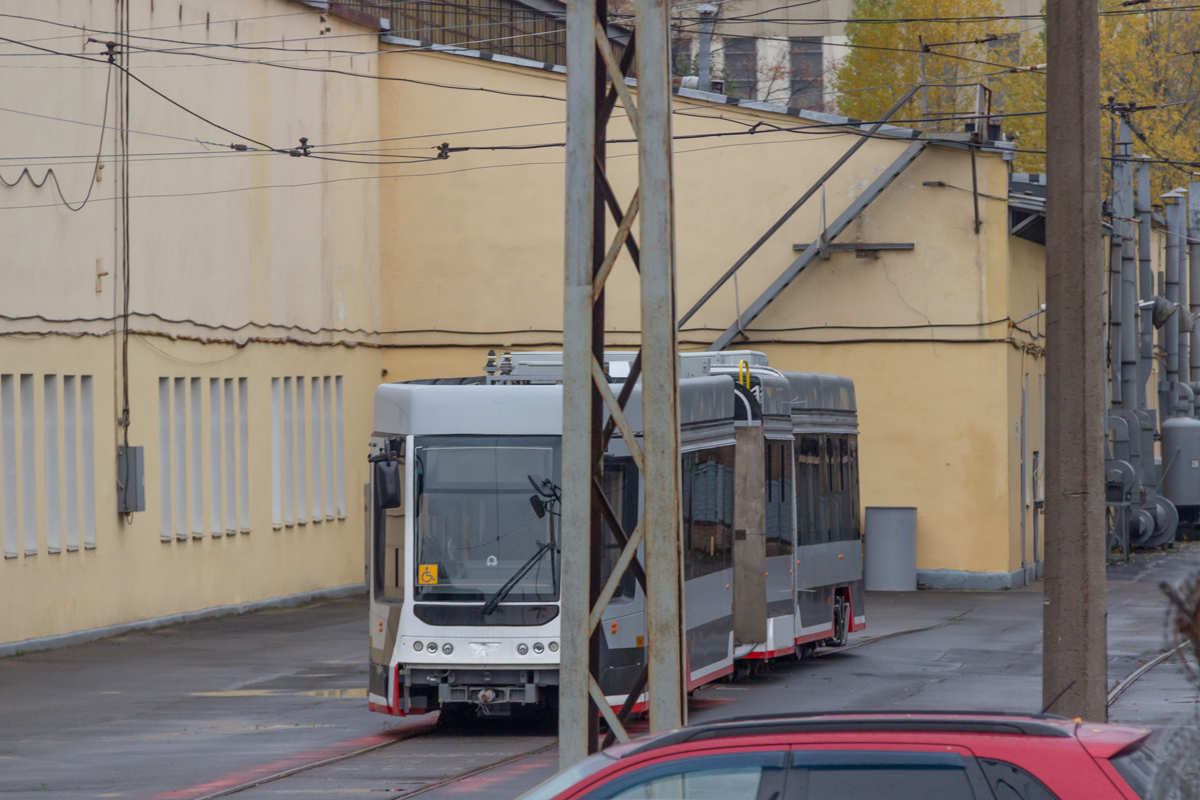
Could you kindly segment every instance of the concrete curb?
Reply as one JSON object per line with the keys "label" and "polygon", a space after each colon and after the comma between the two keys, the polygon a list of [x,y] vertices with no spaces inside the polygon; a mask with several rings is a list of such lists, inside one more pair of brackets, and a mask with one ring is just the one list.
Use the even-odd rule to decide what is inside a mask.
{"label": "concrete curb", "polygon": [[917,571],[917,580],[924,588],[934,590],[962,590],[993,591],[1015,589],[1028,585],[1041,576],[1041,561],[1023,568],[1009,572],[978,572],[934,569]]}
{"label": "concrete curb", "polygon": [[361,583],[340,586],[238,604],[219,606],[193,611],[45,637],[0,644],[0,658],[70,646],[140,630],[145,630],[224,616],[238,615],[266,609],[292,607],[319,600],[340,598],[366,593],[366,584]]}

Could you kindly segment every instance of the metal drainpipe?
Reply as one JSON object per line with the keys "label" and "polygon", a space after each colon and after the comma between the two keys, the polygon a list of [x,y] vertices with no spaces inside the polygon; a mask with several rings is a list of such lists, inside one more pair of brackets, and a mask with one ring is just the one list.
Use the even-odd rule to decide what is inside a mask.
{"label": "metal drainpipe", "polygon": [[711,91],[711,43],[715,16],[718,8],[708,4],[699,6],[696,10],[700,17],[697,69],[698,75],[698,87],[700,91]]}

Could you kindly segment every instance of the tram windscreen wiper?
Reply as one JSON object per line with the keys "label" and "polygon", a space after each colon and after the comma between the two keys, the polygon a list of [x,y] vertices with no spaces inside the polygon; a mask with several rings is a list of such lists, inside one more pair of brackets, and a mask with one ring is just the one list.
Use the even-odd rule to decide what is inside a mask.
{"label": "tram windscreen wiper", "polygon": [[553,541],[539,543],[538,549],[512,577],[487,601],[482,610],[482,615],[487,616],[491,614],[512,590],[539,561],[548,552],[553,549]]}

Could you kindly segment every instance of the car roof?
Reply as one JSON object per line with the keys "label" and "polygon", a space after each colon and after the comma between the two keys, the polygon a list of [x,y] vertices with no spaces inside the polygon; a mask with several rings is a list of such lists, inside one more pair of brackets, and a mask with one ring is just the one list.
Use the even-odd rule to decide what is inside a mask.
{"label": "car roof", "polygon": [[1045,714],[1000,712],[891,711],[887,712],[824,713],[749,716],[720,720],[679,729],[607,751],[620,758],[670,746],[703,740],[724,739],[752,736],[839,732],[947,732],[985,734],[1008,734],[1048,737],[1074,737],[1076,723],[1063,717]]}

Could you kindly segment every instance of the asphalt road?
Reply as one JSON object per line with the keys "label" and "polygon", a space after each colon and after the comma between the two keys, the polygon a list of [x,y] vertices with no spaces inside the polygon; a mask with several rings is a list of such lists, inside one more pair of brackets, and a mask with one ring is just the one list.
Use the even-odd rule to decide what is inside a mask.
{"label": "asphalt road", "polygon": [[[0,660],[0,796],[7,798],[166,798],[194,800],[297,771],[235,793],[239,800],[270,797],[339,798],[365,793],[378,798],[512,798],[555,772],[557,766],[552,726],[497,720],[450,730],[434,730],[429,719],[398,720],[366,711],[365,600],[350,599],[142,632],[68,648]],[[787,711],[894,709],[993,709],[1037,711],[1040,707],[1041,591],[1037,586],[1007,593],[927,592],[869,595],[867,603],[868,627],[845,647],[802,662],[782,663],[740,682],[707,686],[691,699],[690,720],[699,722],[737,715]],[[1188,545],[1167,556],[1138,556],[1131,564],[1110,568],[1108,589],[1110,686],[1166,649],[1165,612],[1159,580],[1177,581],[1200,568],[1200,545]],[[1177,658],[1152,669],[1119,697],[1110,710],[1111,719],[1168,730],[1197,713],[1197,693]]]}

